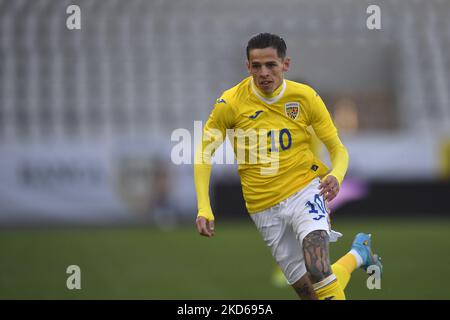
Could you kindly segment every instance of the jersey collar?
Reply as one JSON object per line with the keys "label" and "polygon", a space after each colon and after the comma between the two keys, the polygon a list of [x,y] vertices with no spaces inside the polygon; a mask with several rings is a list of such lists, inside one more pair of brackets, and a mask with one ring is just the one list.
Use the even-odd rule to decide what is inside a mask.
{"label": "jersey collar", "polygon": [[283,95],[285,91],[286,87],[286,81],[283,79],[281,91],[275,96],[270,98],[262,96],[258,91],[254,84],[253,79],[251,79],[251,87],[254,94],[261,100],[268,104],[272,104],[278,101]]}

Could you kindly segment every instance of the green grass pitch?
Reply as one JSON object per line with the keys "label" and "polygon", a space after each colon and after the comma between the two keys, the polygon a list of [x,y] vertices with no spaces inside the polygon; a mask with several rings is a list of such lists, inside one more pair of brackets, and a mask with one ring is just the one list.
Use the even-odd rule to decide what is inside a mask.
{"label": "green grass pitch", "polygon": [[[0,299],[219,299],[297,299],[291,287],[277,288],[271,284],[270,279],[274,264],[270,254],[253,224],[248,220],[236,224],[224,223],[219,220],[216,225],[216,236],[211,239],[200,237],[193,226],[185,226],[169,231],[143,227],[103,228],[60,228],[28,230],[0,230]],[[426,219],[388,218],[384,217],[377,219],[341,219],[334,222],[333,229],[344,233],[344,237],[331,246],[332,262],[348,250],[355,234],[360,231],[372,233],[375,251],[380,253],[386,270],[379,290],[369,290],[366,285],[367,276],[363,270],[355,270],[346,291],[347,299],[450,299],[450,219],[430,218]],[[81,269],[81,290],[68,290],[66,286],[66,268],[70,265],[78,265]]]}

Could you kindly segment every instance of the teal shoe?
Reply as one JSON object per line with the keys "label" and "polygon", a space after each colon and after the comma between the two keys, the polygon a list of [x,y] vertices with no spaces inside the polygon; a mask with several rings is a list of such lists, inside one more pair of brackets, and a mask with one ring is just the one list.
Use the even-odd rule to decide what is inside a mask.
{"label": "teal shoe", "polygon": [[363,261],[361,267],[367,271],[368,266],[374,265],[378,266],[382,276],[383,270],[383,266],[381,262],[381,258],[377,254],[373,254],[371,248],[371,234],[358,233],[355,238],[352,244],[352,249],[356,251],[361,257]]}

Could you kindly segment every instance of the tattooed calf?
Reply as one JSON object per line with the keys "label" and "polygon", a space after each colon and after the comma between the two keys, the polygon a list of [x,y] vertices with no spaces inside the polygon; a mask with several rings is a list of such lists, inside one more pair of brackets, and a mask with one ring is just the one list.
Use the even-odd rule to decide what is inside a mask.
{"label": "tattooed calf", "polygon": [[317,230],[310,233],[304,238],[303,243],[303,248],[304,256],[306,267],[311,276],[312,283],[316,283],[331,275],[332,273],[330,264],[329,259],[329,237],[326,231],[322,230]]}

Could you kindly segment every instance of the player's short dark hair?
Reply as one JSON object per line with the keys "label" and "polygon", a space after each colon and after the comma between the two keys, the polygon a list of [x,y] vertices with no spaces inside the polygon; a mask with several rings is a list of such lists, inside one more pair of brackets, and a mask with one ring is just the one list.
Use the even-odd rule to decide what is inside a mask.
{"label": "player's short dark hair", "polygon": [[246,50],[247,58],[249,61],[249,56],[250,50],[255,49],[262,49],[266,48],[271,47],[277,50],[277,56],[283,59],[287,56],[286,55],[287,47],[284,39],[277,35],[269,33],[259,33],[251,38],[248,42]]}

